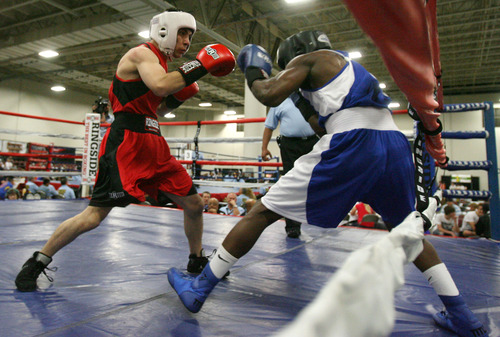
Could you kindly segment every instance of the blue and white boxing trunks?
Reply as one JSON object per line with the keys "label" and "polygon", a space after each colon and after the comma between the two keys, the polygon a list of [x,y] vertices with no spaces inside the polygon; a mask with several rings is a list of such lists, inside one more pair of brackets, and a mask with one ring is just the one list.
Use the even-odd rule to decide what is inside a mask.
{"label": "blue and white boxing trunks", "polygon": [[[340,112],[340,117],[349,115],[350,123],[341,123],[331,128],[330,132],[321,138],[311,152],[299,158],[294,164],[294,168],[281,178],[262,199],[262,203],[269,209],[285,217],[301,222],[323,227],[336,227],[357,201],[369,204],[383,219],[390,226],[396,226],[405,219],[407,215],[415,209],[414,167],[410,146],[405,136],[395,126],[386,130],[387,123],[380,124],[380,116],[369,117],[367,122],[357,123],[356,118],[352,119],[352,112]],[[369,123],[372,128],[356,128],[344,130],[356,125]],[[367,116],[364,110],[358,117]],[[366,118],[359,118],[358,121],[366,121]],[[387,118],[384,112],[382,118]],[[380,128],[376,127],[379,122]]]}

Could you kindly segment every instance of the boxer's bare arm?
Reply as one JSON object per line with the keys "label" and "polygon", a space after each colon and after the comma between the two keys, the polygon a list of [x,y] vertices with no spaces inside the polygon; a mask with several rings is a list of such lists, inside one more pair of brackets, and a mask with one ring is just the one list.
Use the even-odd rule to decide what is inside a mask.
{"label": "boxer's bare arm", "polygon": [[133,48],[124,55],[119,63],[117,71],[117,76],[124,80],[131,80],[141,78],[144,83],[148,86],[155,95],[160,96],[167,96],[180,90],[185,86],[185,82],[181,74],[176,71],[167,73],[163,68],[158,61],[158,58],[152,51],[145,47],[139,46],[140,47]]}

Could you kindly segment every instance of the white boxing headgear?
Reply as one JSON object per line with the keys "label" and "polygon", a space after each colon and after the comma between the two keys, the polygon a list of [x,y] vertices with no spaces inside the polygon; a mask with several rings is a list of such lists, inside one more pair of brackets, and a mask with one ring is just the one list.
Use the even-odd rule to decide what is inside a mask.
{"label": "white boxing headgear", "polygon": [[174,11],[167,11],[153,17],[150,23],[150,38],[157,43],[161,52],[168,56],[173,54],[177,41],[178,30],[182,28],[187,28],[193,30],[193,35],[196,30],[196,20],[192,15],[186,12]]}

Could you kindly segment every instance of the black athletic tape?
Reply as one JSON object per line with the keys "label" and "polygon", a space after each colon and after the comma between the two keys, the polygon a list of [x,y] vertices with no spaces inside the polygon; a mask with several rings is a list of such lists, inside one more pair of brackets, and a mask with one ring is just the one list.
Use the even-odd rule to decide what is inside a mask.
{"label": "black athletic tape", "polygon": [[248,66],[246,70],[245,71],[245,76],[247,80],[248,84],[248,86],[251,90],[252,86],[252,85],[255,80],[261,80],[266,79],[268,78],[267,73],[264,72],[264,70],[258,67],[252,66]]}
{"label": "black athletic tape", "polygon": [[193,60],[185,63],[175,70],[179,71],[183,77],[186,83],[186,86],[188,86],[200,79],[201,77],[205,76],[208,72],[205,67],[201,63],[201,62],[197,60]]}
{"label": "black athletic tape", "polygon": [[180,101],[176,99],[173,95],[168,95],[165,99],[165,106],[168,108],[172,110],[178,108],[182,103],[183,105],[183,101]]}

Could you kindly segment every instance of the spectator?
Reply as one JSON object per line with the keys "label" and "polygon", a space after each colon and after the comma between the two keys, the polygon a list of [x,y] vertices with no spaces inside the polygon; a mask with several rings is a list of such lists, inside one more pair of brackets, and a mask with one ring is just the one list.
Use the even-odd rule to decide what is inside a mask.
{"label": "spectator", "polygon": [[[462,212],[459,206],[454,203],[452,199],[446,199],[446,205],[454,207],[455,211],[457,217],[458,216],[462,214]],[[444,213],[444,209],[446,206],[441,208],[441,213]]]}
{"label": "spectator", "polygon": [[245,210],[245,213],[248,213],[257,200],[256,196],[250,188],[245,188],[241,187],[239,191],[239,195],[237,197],[237,202],[236,200],[237,205]]}
{"label": "spectator", "polygon": [[211,196],[210,192],[206,191],[205,190],[202,194],[202,198],[204,206],[204,212],[206,212],[208,211],[208,207],[209,201],[211,197]]}
{"label": "spectator", "polygon": [[26,183],[26,187],[28,191],[28,193],[34,194],[38,192],[39,187],[38,186],[34,181],[36,180],[36,177],[30,177],[28,181]]}
{"label": "spectator", "polygon": [[16,200],[20,199],[20,192],[15,188],[11,188],[7,190],[6,195],[6,199],[9,200]]}
{"label": "spectator", "polygon": [[376,214],[374,210],[372,209],[370,205],[360,202],[358,202],[355,206],[357,213],[358,216],[357,221],[359,225],[359,226],[364,227],[374,228],[375,226],[375,222],[369,222],[363,221],[364,216],[370,214]]}
{"label": "spectator", "polygon": [[56,190],[54,186],[50,184],[50,179],[44,177],[42,185],[39,188],[38,193],[42,192],[42,198],[44,199],[48,199],[57,198],[59,195]]}
{"label": "spectator", "polygon": [[12,188],[14,187],[13,184],[14,178],[11,176],[9,176],[5,178],[5,179],[0,185],[0,200],[4,200],[6,197],[7,191]]}
{"label": "spectator", "polygon": [[245,212],[243,208],[237,206],[236,202],[237,198],[236,194],[231,192],[230,194],[229,192],[226,198],[227,205],[223,207],[220,208],[220,213],[228,215],[234,215],[239,216],[244,215]]}
{"label": "spectator", "polygon": [[352,225],[354,224],[358,224],[358,220],[359,216],[358,215],[358,211],[356,206],[357,204],[351,209],[351,210],[348,214],[347,220],[348,224]]}
{"label": "spectator", "polygon": [[57,191],[59,195],[65,199],[74,199],[76,198],[74,190],[69,186],[67,184],[67,179],[66,177],[62,177],[60,180],[61,184]]}
{"label": "spectator", "polygon": [[[279,106],[270,108],[265,123],[262,142],[262,160],[267,161],[272,158],[272,154],[268,149],[268,145],[274,130],[280,125],[280,135],[277,139],[283,165],[283,175],[292,169],[296,160],[303,155],[310,152],[319,139],[315,132],[296,107],[291,98],[287,97]],[[286,223],[285,230],[288,236],[292,238],[298,238],[301,233],[301,223],[287,218],[285,218]]]}
{"label": "spectator", "polygon": [[69,182],[70,184],[75,185],[79,185],[77,186],[81,185],[82,178],[81,175],[76,175],[72,176]]}
{"label": "spectator", "polygon": [[476,210],[467,212],[464,217],[462,223],[462,227],[461,225],[460,232],[461,236],[466,237],[471,237],[476,236],[476,224],[478,221],[480,216],[484,215],[483,210],[483,205],[485,204],[480,204],[477,208]]}
{"label": "spectator", "polygon": [[456,237],[458,236],[459,230],[457,220],[456,211],[454,207],[448,205],[444,207],[444,213],[437,213],[433,221],[437,228],[432,232],[432,234],[449,236]]}
{"label": "spectator", "polygon": [[477,209],[478,205],[477,203],[471,203],[467,205],[467,207],[468,211],[475,211]]}
{"label": "spectator", "polygon": [[219,214],[219,203],[218,199],[214,198],[210,198],[208,202],[208,208],[206,212],[209,213]]}
{"label": "spectator", "polygon": [[15,165],[14,165],[12,156],[8,156],[4,164],[4,169],[7,170],[11,170],[15,168]]}
{"label": "spectator", "polygon": [[482,205],[483,211],[484,214],[480,216],[478,221],[476,224],[476,234],[481,237],[490,238],[491,238],[491,219],[489,209],[489,204],[486,203]]}
{"label": "spectator", "polygon": [[[95,102],[92,108],[93,113],[97,113],[100,114],[100,124],[107,123],[111,124],[114,120],[114,115],[110,114],[109,107],[109,100],[107,99],[103,99],[102,97],[98,97],[98,98]],[[100,138],[103,138],[108,128],[108,127],[101,126],[100,129]]]}

